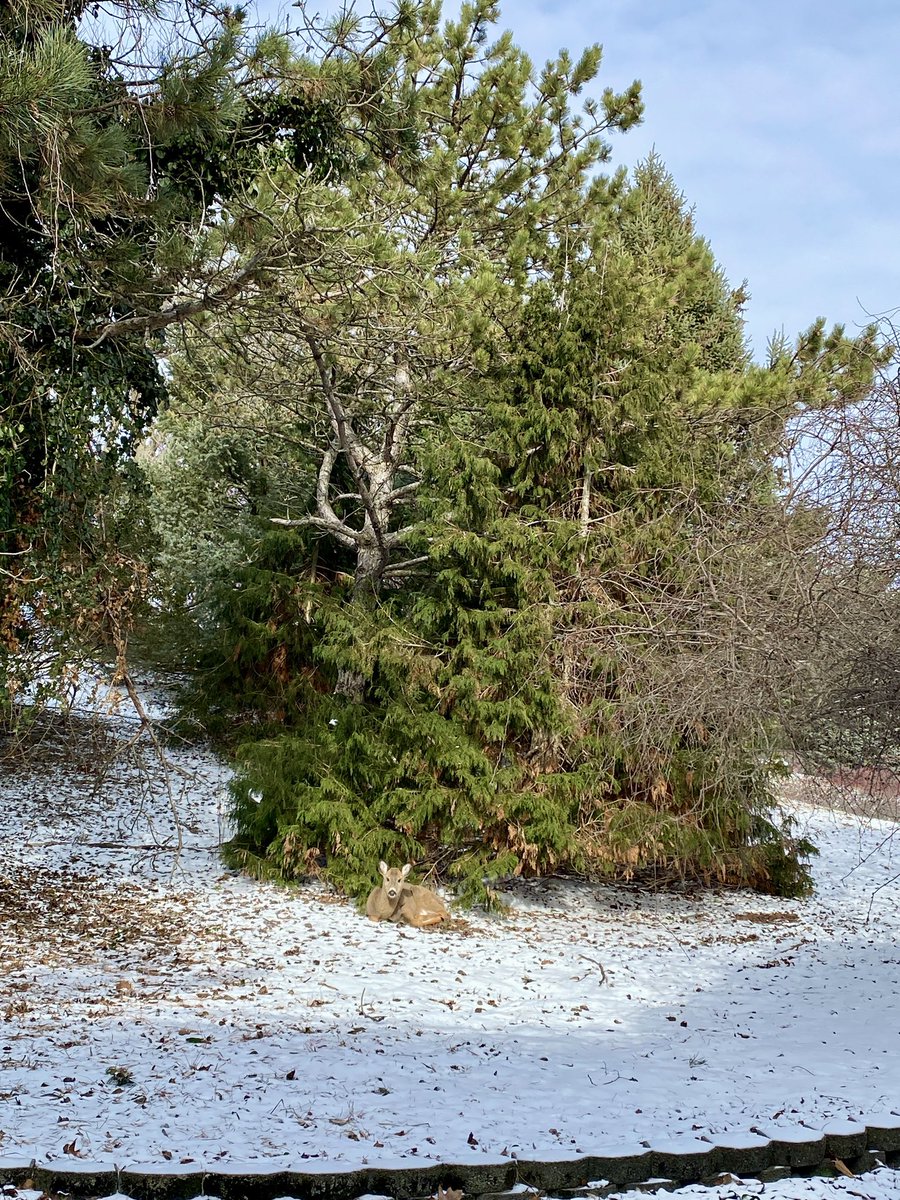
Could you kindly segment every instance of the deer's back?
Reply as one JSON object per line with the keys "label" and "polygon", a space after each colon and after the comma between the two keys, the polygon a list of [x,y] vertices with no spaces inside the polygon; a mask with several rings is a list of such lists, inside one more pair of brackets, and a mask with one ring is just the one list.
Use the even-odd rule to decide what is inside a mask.
{"label": "deer's back", "polygon": [[442,900],[434,893],[428,889],[419,885],[407,885],[402,895],[401,906],[403,919],[414,926],[433,925],[449,918],[449,912]]}

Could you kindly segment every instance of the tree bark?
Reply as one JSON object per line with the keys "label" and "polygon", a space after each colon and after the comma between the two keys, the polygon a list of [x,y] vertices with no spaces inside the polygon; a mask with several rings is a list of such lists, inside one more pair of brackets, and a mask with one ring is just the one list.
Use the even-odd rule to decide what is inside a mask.
{"label": "tree bark", "polygon": [[[401,355],[395,354],[389,395],[383,415],[383,435],[376,441],[370,437],[365,440],[357,430],[350,400],[341,392],[315,327],[306,321],[303,331],[317,369],[331,424],[331,445],[323,453],[316,484],[315,511],[298,519],[272,518],[278,524],[299,526],[311,525],[331,535],[341,546],[354,551],[356,560],[352,596],[355,604],[372,606],[385,579],[391,574],[392,558],[418,527],[413,523],[396,528],[398,509],[413,499],[420,482],[416,480],[396,485],[398,473],[409,470],[404,461],[416,403],[409,371]],[[335,510],[332,489],[332,474],[339,455],[345,456],[356,489],[340,499],[358,498],[364,514],[361,527],[352,525]],[[364,679],[355,671],[341,669],[335,687],[335,693],[356,702],[364,698]]]}

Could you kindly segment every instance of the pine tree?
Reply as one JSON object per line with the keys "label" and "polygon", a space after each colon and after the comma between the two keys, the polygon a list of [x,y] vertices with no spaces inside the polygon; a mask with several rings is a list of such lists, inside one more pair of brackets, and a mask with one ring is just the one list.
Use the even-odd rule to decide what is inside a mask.
{"label": "pine tree", "polygon": [[[149,534],[142,476],[131,460],[166,391],[158,363],[164,331],[206,309],[230,303],[259,277],[269,259],[259,244],[246,255],[237,233],[242,199],[266,148],[312,170],[330,170],[340,158],[340,125],[325,97],[309,98],[308,73],[289,61],[283,38],[251,32],[239,10],[186,7],[179,22],[156,24],[154,5],[113,9],[107,24],[93,28],[85,5],[61,0],[15,0],[0,12],[0,370],[4,378],[4,403],[0,421],[0,546],[4,565],[0,610],[0,657],[8,685],[0,704],[5,706],[27,669],[29,645],[104,648],[119,637],[146,591],[142,549]],[[142,23],[140,53],[159,66],[136,71],[123,48],[107,44],[127,19]],[[165,51],[153,41],[161,30],[167,40]]]}
{"label": "pine tree", "polygon": [[[222,424],[239,428],[242,448],[265,454],[271,486],[227,525],[245,552],[240,568],[208,573],[200,605],[204,676],[192,704],[238,745],[233,861],[290,879],[317,874],[362,897],[379,858],[411,860],[453,882],[463,900],[493,901],[496,878],[552,870],[742,883],[791,893],[808,883],[791,836],[772,820],[771,779],[780,746],[771,655],[785,578],[804,575],[804,515],[787,512],[779,492],[777,457],[787,423],[800,408],[843,404],[869,386],[874,352],[871,330],[855,342],[818,324],[762,367],[748,361],[741,329],[742,288],[732,292],[663,166],[651,159],[630,182],[593,174],[609,152],[601,133],[630,125],[640,112],[637,89],[573,110],[600,61],[595,48],[574,63],[565,53],[537,77],[506,34],[489,44],[493,5],[471,4],[441,32],[432,6],[401,10],[397,22],[340,20],[328,35],[349,63],[375,36],[383,119],[407,130],[388,154],[351,128],[357,170],[338,188],[282,165],[260,173],[258,208],[274,226],[303,235],[302,250],[241,313],[206,317],[200,339],[185,340],[157,494],[174,497],[185,469],[178,459],[196,419],[200,445],[229,446]],[[181,534],[159,528],[175,577]],[[271,516],[284,528],[261,534]]]}
{"label": "pine tree", "polygon": [[[421,590],[420,573],[430,555],[422,533],[429,520],[444,521],[448,500],[437,495],[429,475],[434,446],[479,424],[468,415],[492,357],[506,345],[506,330],[532,280],[553,270],[561,225],[572,254],[584,247],[593,216],[607,205],[619,182],[592,178],[593,169],[608,158],[607,131],[629,128],[641,114],[638,86],[582,104],[578,97],[600,67],[600,48],[591,47],[575,62],[565,53],[537,73],[506,32],[490,41],[496,5],[479,1],[441,29],[435,4],[403,9],[393,26],[379,18],[338,22],[329,37],[352,60],[361,45],[381,41],[378,63],[386,107],[410,123],[408,139],[391,156],[360,149],[358,169],[342,190],[280,169],[261,178],[258,203],[272,221],[292,228],[299,212],[309,248],[293,273],[287,263],[273,290],[234,319],[206,321],[202,335],[225,358],[234,414],[255,414],[266,401],[283,412],[284,442],[319,448],[310,460],[317,477],[285,518],[316,556],[298,569],[298,585],[309,573],[319,584],[310,608],[315,627],[314,671],[336,695],[286,719],[304,730],[288,755],[294,763],[325,761],[325,744],[343,757],[330,779],[311,779],[299,825],[280,809],[278,774],[260,785],[267,800],[244,813],[257,826],[252,845],[271,844],[271,855],[291,871],[289,848],[323,846],[332,874],[369,880],[373,843],[360,835],[372,823],[375,850],[402,827],[440,847],[427,831],[457,820],[457,842],[481,843],[490,818],[498,851],[510,837],[493,795],[502,772],[494,747],[484,750],[477,712],[461,749],[458,713],[436,721],[431,710],[444,680],[427,640],[432,628],[409,626],[409,603]],[[422,720],[433,743],[431,817],[410,810],[408,820],[382,825],[398,796],[416,797]],[[374,744],[371,761],[360,749],[382,720],[409,749],[409,759]],[[268,756],[287,762],[278,746],[249,747],[264,773]],[[519,766],[505,773],[504,794],[513,810]],[[474,887],[487,858],[479,852],[466,871]],[[504,700],[488,722],[495,731],[507,706]],[[357,746],[357,759],[346,762],[340,746]],[[515,869],[516,856],[506,856],[495,870]],[[408,716],[410,685],[422,691]],[[197,345],[188,343],[184,362],[196,362]],[[222,587],[219,612],[228,613],[230,597]],[[330,832],[318,822],[330,814],[338,824]],[[513,640],[528,641],[527,619]],[[232,594],[236,622],[241,598]],[[446,669],[458,677],[459,658]],[[498,580],[498,596],[511,585]]]}
{"label": "pine tree", "polygon": [[[492,0],[477,0],[441,29],[438,5],[400,6],[395,20],[350,15],[325,34],[325,56],[355,61],[373,44],[385,111],[405,133],[387,154],[366,126],[353,142],[358,168],[340,189],[282,166],[260,177],[257,205],[267,221],[298,236],[299,252],[280,274],[276,285],[245,310],[242,323],[208,321],[203,336],[231,344],[229,371],[239,404],[265,399],[282,410],[285,433],[315,444],[316,487],[282,521],[314,530],[339,549],[363,607],[396,582],[409,563],[408,544],[415,533],[414,499],[422,480],[418,458],[435,425],[452,422],[467,380],[477,374],[491,342],[533,277],[546,273],[559,226],[565,223],[574,253],[583,243],[589,216],[606,202],[608,181],[591,182],[591,173],[610,153],[605,134],[632,126],[641,112],[638,86],[582,103],[579,95],[599,70],[600,47],[591,47],[575,62],[564,54],[537,73],[507,32],[490,41],[499,14]],[[351,671],[339,681],[344,693],[359,699],[359,678]]]}

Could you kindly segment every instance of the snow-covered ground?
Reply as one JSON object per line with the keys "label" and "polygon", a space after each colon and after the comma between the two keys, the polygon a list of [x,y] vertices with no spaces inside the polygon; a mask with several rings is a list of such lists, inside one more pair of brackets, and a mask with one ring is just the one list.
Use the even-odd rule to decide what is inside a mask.
{"label": "snow-covered ground", "polygon": [[[0,751],[0,1159],[39,1162],[299,1170],[561,1158],[621,1151],[706,1149],[715,1142],[900,1122],[900,842],[893,824],[796,804],[800,826],[819,846],[816,896],[797,902],[745,893],[675,895],[550,882],[516,886],[506,919],[465,916],[441,932],[370,923],[349,903],[317,890],[287,890],[228,872],[218,858],[226,772],[206,749],[189,747],[169,752],[177,769],[167,790],[156,767],[149,777],[132,752],[108,757],[136,727],[116,715],[93,724],[76,719],[73,756],[48,725],[45,744],[28,756]],[[900,1196],[900,1172],[882,1171],[859,1180],[793,1180],[765,1186],[766,1197]],[[730,1184],[715,1192],[686,1189],[682,1197],[756,1195],[749,1185]],[[172,812],[181,823],[183,847],[177,851]]]}
{"label": "snow-covered ground", "polygon": [[[878,1170],[860,1178],[817,1179],[813,1178],[794,1178],[762,1184],[757,1181],[737,1179],[713,1188],[697,1185],[670,1192],[659,1190],[650,1193],[659,1200],[845,1200],[898,1200],[900,1196],[900,1171]],[[628,1191],[618,1194],[615,1200],[647,1200],[647,1192]]]}

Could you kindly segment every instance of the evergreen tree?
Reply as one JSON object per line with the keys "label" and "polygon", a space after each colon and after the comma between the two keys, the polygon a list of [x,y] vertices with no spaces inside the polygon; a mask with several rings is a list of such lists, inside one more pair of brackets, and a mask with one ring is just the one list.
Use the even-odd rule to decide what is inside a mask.
{"label": "evergreen tree", "polygon": [[[342,669],[363,679],[365,702],[349,703],[341,695],[308,699],[291,732],[244,744],[236,789],[237,860],[293,877],[320,872],[361,896],[377,858],[404,857],[440,869],[466,899],[490,899],[493,877],[561,869],[745,884],[793,894],[809,884],[794,842],[771,818],[771,783],[778,744],[771,713],[740,691],[740,676],[760,647],[733,629],[733,606],[748,599],[726,544],[741,538],[739,557],[765,550],[758,529],[781,510],[773,459],[776,435],[801,401],[850,399],[866,388],[874,352],[870,332],[857,342],[811,330],[795,355],[780,354],[765,368],[750,364],[741,333],[742,292],[731,292],[662,167],[650,161],[616,204],[599,214],[589,259],[558,260],[558,270],[531,287],[508,353],[495,355],[462,422],[423,456],[417,544],[428,562],[366,609],[333,592],[317,616],[315,662],[334,679]],[[697,673],[705,703],[686,708],[664,687],[686,669]],[[717,680],[723,661],[696,652],[708,634],[734,664],[732,678]],[[765,551],[797,569],[786,542],[775,542]]]}
{"label": "evergreen tree", "polygon": [[[535,290],[527,306],[517,358],[506,378],[493,423],[506,503],[541,546],[550,581],[546,600],[555,612],[543,652],[565,707],[577,717],[574,739],[543,732],[544,760],[558,778],[561,765],[581,767],[569,817],[582,857],[594,870],[716,880],[787,891],[804,886],[806,876],[794,861],[790,841],[770,821],[774,729],[770,713],[755,707],[739,684],[747,642],[730,624],[731,604],[747,598],[732,591],[731,562],[715,544],[723,513],[728,513],[727,538],[738,539],[742,554],[759,550],[761,516],[778,509],[771,431],[791,415],[799,382],[776,363],[768,370],[751,367],[743,346],[740,315],[743,292],[731,292],[658,161],[640,168],[614,222],[600,231],[590,260],[571,269],[561,281]],[[864,386],[871,360],[864,345],[840,344],[846,390]],[[720,658],[697,650],[706,642],[732,658],[735,677],[723,696]],[[677,692],[685,669],[698,678],[687,705]]]}
{"label": "evergreen tree", "polygon": [[[227,446],[237,428],[251,478],[265,453],[267,486],[225,524],[246,552],[239,568],[208,571],[202,595],[192,597],[204,672],[193,701],[238,743],[233,860],[289,879],[318,874],[362,897],[379,859],[410,859],[452,880],[463,900],[491,900],[494,878],[553,870],[728,882],[795,894],[808,884],[796,843],[772,820],[771,781],[780,742],[770,698],[780,684],[765,661],[775,642],[781,581],[807,571],[808,517],[785,510],[776,463],[786,424],[799,410],[845,405],[866,391],[876,355],[871,330],[854,342],[819,323],[763,367],[750,363],[742,339],[743,290],[731,291],[662,165],[650,160],[629,184],[591,174],[608,152],[598,134],[637,118],[636,91],[572,114],[572,102],[598,66],[598,52],[548,65],[538,80],[506,35],[488,44],[493,5],[470,5],[441,32],[428,5],[377,31],[381,96],[410,125],[392,154],[370,153],[360,132],[355,172],[340,189],[279,164],[258,179],[258,211],[279,228],[305,231],[304,254],[238,314],[205,319],[202,339],[185,340],[156,483],[164,500],[185,492],[187,444]],[[329,35],[350,61],[374,31],[350,16]],[[178,531],[161,528],[170,586],[187,564]],[[282,505],[279,531],[261,532]]]}
{"label": "evergreen tree", "polygon": [[[316,624],[315,686],[357,703],[352,720],[369,721],[392,676],[399,687],[410,669],[426,689],[423,699],[432,707],[435,693],[426,669],[382,628],[386,609],[420,589],[427,548],[421,541],[429,513],[447,510],[428,479],[435,445],[481,428],[471,409],[492,359],[505,350],[507,331],[532,280],[555,270],[560,227],[570,254],[582,253],[591,224],[621,183],[591,176],[610,151],[604,133],[630,127],[642,111],[637,87],[581,104],[577,97],[599,69],[600,50],[593,46],[575,63],[565,53],[537,74],[507,33],[490,40],[497,13],[494,3],[465,4],[459,18],[441,28],[436,4],[406,9],[394,26],[348,18],[331,30],[332,46],[352,58],[375,37],[382,40],[381,70],[387,106],[410,120],[409,141],[389,156],[359,150],[359,168],[339,191],[324,180],[317,187],[283,167],[260,178],[259,207],[281,226],[301,221],[310,247],[296,271],[285,269],[272,292],[233,318],[204,322],[205,349],[190,341],[184,347],[184,370],[194,372],[198,355],[211,365],[225,361],[234,414],[251,415],[267,406],[283,413],[283,444],[312,449],[299,457],[297,496],[284,523],[300,530],[295,570],[301,595],[310,576],[318,583],[311,607]],[[436,784],[442,813],[459,811],[461,836],[481,838],[482,812],[453,781]],[[340,718],[302,713],[287,719],[304,721],[304,740],[319,723],[342,738]],[[473,770],[487,772],[486,798],[497,767],[482,755],[473,731]],[[229,603],[227,582],[209,600],[221,615]],[[298,743],[290,753],[299,770],[305,752]],[[450,720],[445,737],[456,740],[459,726]],[[172,456],[172,485],[180,471]],[[396,695],[399,721],[405,699]]]}
{"label": "evergreen tree", "polygon": [[[353,61],[375,42],[384,108],[405,131],[393,154],[373,153],[368,128],[355,140],[358,168],[339,190],[326,179],[318,186],[283,164],[259,178],[259,216],[303,239],[302,253],[278,277],[278,285],[245,310],[242,323],[208,321],[203,336],[230,346],[229,374],[241,403],[251,406],[262,399],[281,408],[286,436],[312,443],[317,485],[283,521],[317,531],[339,551],[363,607],[405,571],[417,522],[411,505],[422,480],[418,457],[436,425],[450,422],[464,398],[464,383],[479,372],[493,335],[515,309],[530,279],[546,272],[562,225],[574,254],[583,243],[589,217],[606,203],[609,181],[591,180],[591,171],[609,155],[606,132],[630,127],[641,115],[638,86],[581,105],[577,97],[599,70],[600,47],[589,48],[576,63],[564,54],[537,74],[506,32],[490,41],[498,10],[490,0],[476,0],[442,28],[437,3],[401,6],[395,21],[346,15],[328,34],[324,56],[339,55]],[[338,682],[343,693],[359,699],[357,674],[348,670]]]}
{"label": "evergreen tree", "polygon": [[[0,12],[0,368],[5,384],[0,426],[0,544],[4,567],[0,607],[0,654],[10,700],[36,638],[44,655],[55,640],[92,645],[115,642],[144,590],[141,548],[148,534],[141,476],[132,465],[134,451],[158,409],[165,383],[158,366],[163,331],[207,309],[231,303],[263,274],[277,248],[258,244],[247,254],[240,238],[241,199],[267,150],[313,170],[329,170],[340,158],[340,127],[330,102],[309,95],[309,72],[290,62],[284,38],[249,31],[241,11],[204,5],[157,14],[155,5],[114,7],[105,24],[92,25],[84,4],[60,0],[14,0]],[[129,20],[141,23],[140,66],[112,41]]]}

